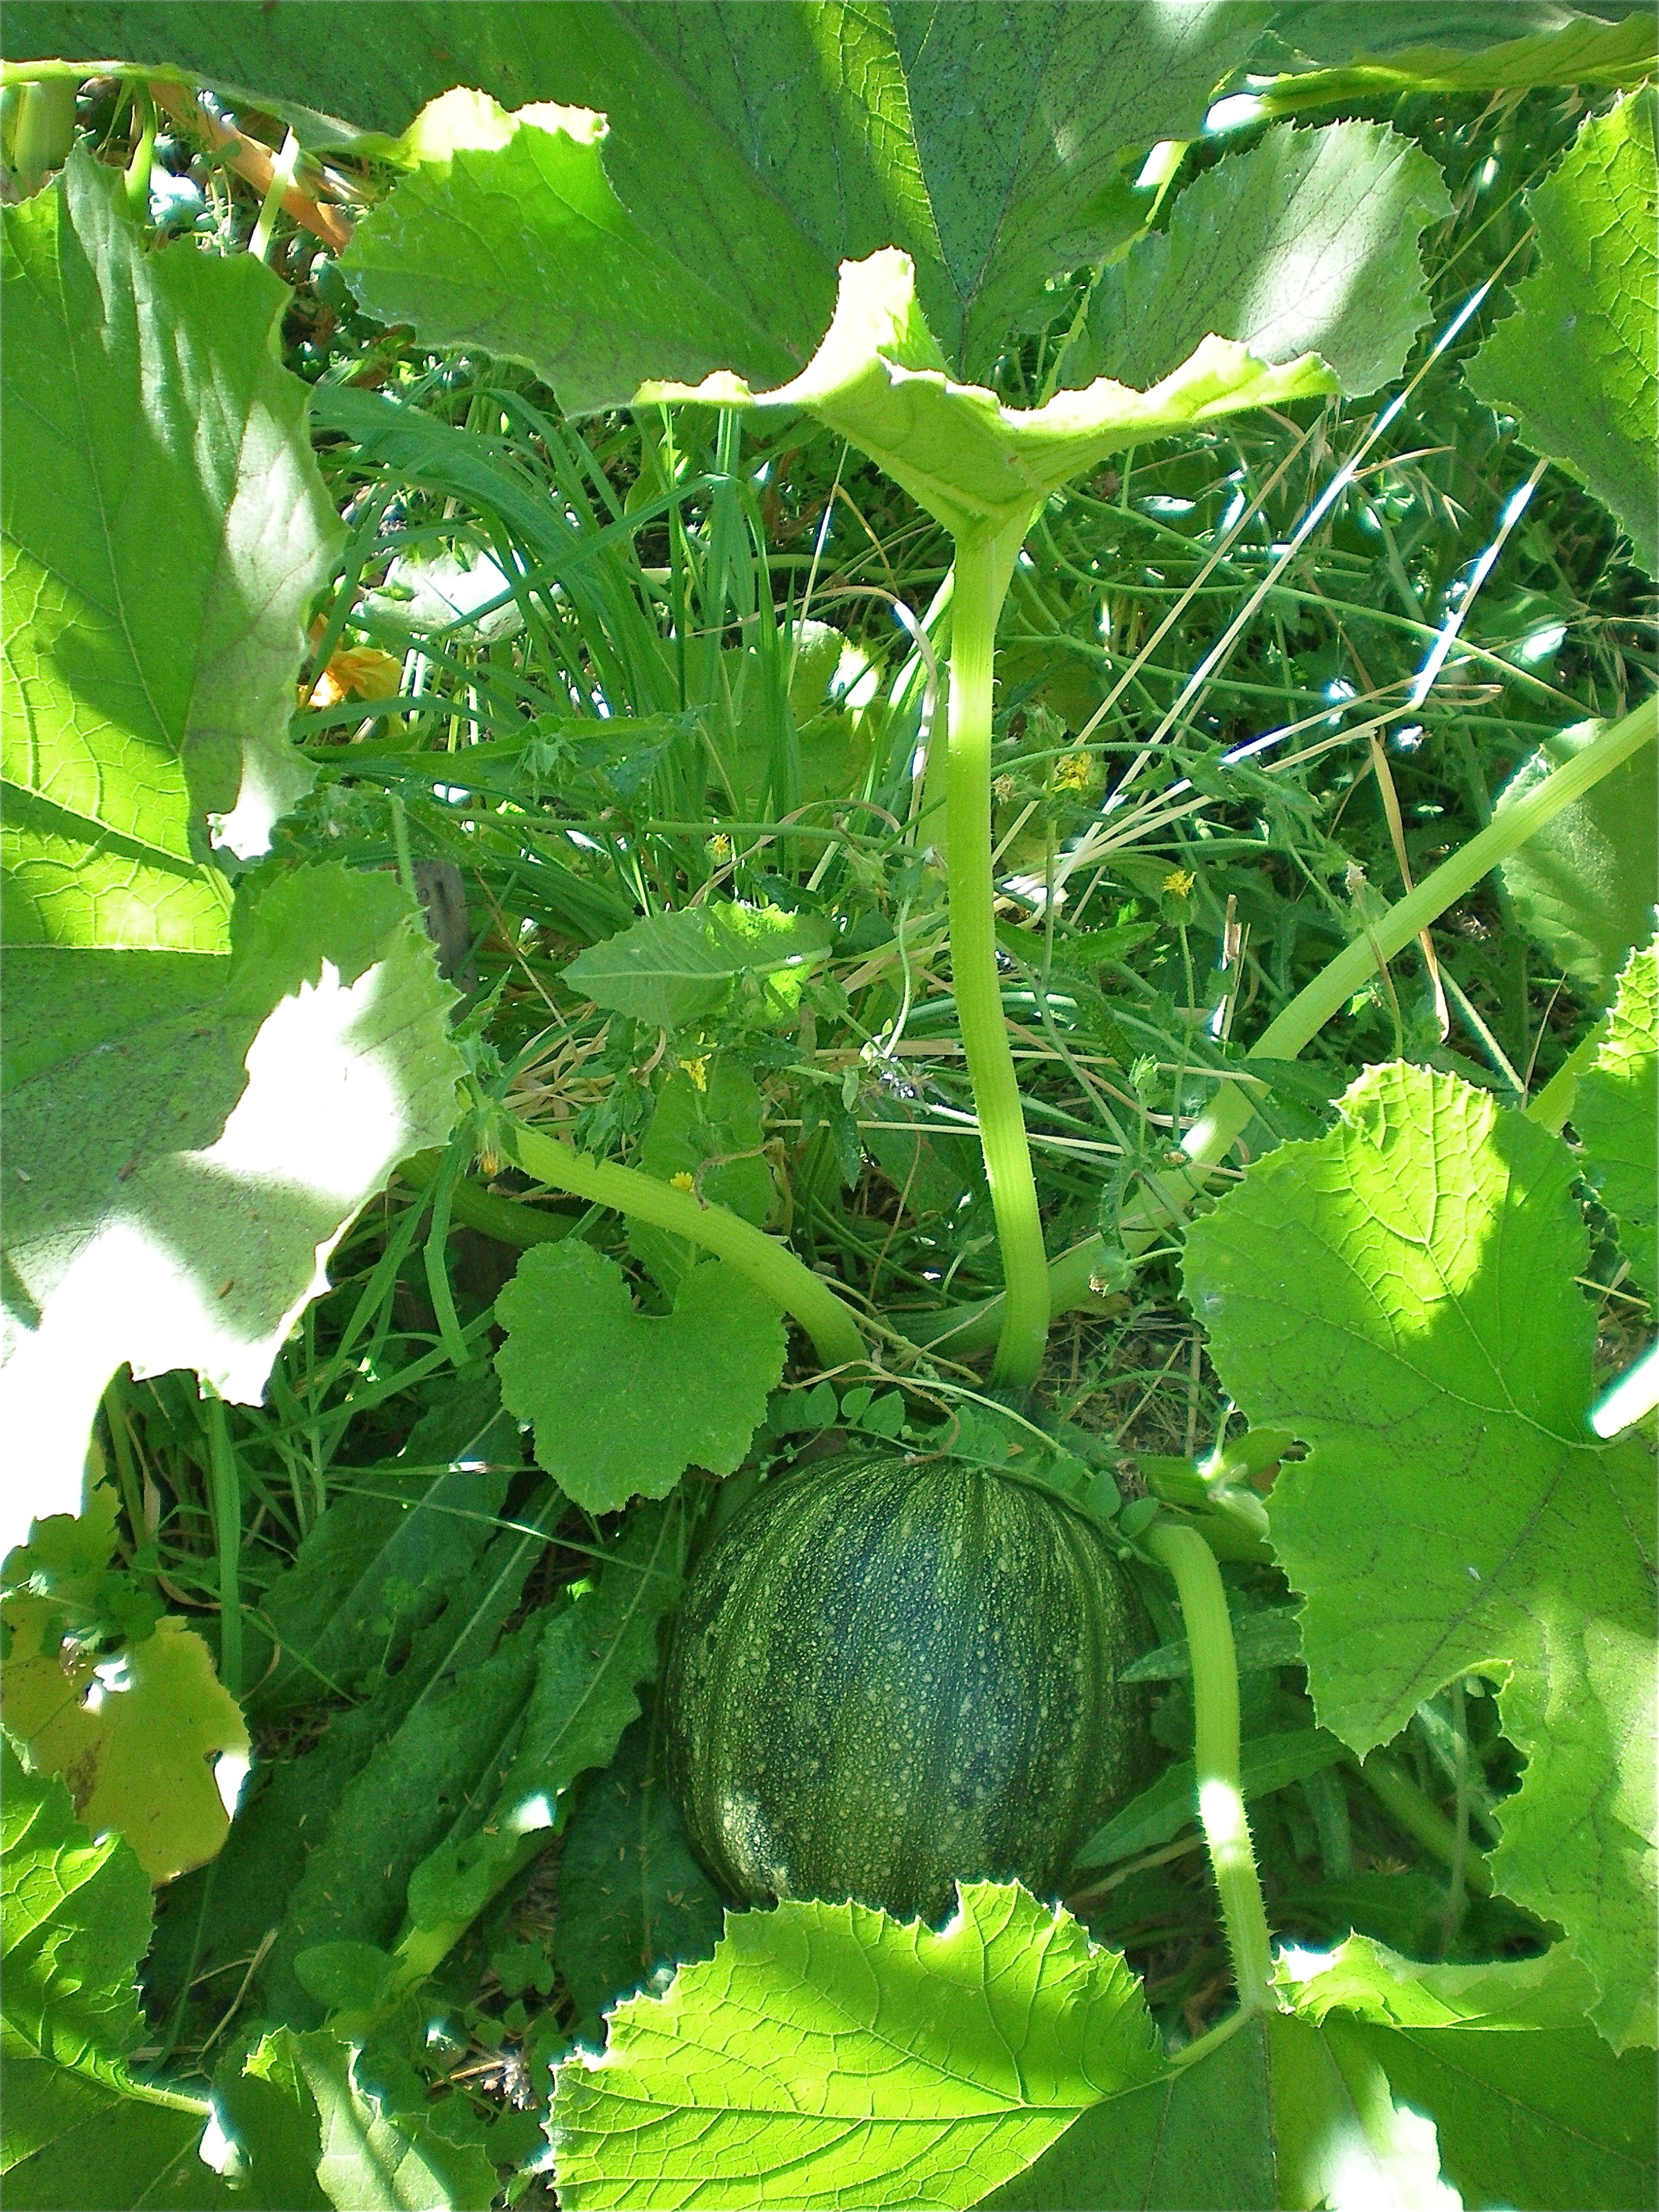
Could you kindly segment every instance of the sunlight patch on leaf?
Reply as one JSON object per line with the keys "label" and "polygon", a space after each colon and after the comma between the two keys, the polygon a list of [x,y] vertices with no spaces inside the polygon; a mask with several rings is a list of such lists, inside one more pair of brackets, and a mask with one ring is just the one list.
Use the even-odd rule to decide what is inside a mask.
{"label": "sunlight patch on leaf", "polygon": [[[29,1490],[10,1504],[17,1539],[34,1515],[75,1509],[91,1420],[108,1378],[125,1362],[140,1376],[191,1366],[228,1399],[257,1401],[279,1346],[306,1304],[326,1286],[326,1261],[349,1221],[402,1157],[445,1141],[453,1121],[459,1059],[444,1029],[451,994],[396,883],[326,866],[281,878],[238,913],[238,947],[229,960],[203,964],[193,1004],[139,996],[130,1024],[118,1020],[135,956],[46,951],[12,955],[13,1005],[40,1015],[28,1073],[7,1099],[11,1159],[25,1172],[7,1206],[8,1344],[0,1392]],[[114,963],[94,971],[89,1002],[75,990],[85,961]]]}
{"label": "sunlight patch on leaf", "polygon": [[288,291],[252,257],[205,255],[187,243],[152,252],[125,211],[119,175],[77,149],[56,185],[5,213],[7,331],[4,525],[7,543],[6,930],[8,943],[223,950],[228,891],[205,862],[210,821],[221,842],[245,857],[266,849],[271,823],[310,785],[312,769],[286,735],[307,603],[325,579],[341,532],[304,436],[307,387],[283,367],[272,341]]}

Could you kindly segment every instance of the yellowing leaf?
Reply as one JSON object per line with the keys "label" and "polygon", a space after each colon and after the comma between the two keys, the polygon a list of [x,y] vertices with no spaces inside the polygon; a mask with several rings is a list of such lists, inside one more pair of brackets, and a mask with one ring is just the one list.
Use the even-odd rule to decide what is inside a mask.
{"label": "yellowing leaf", "polygon": [[246,1759],[250,1741],[240,1707],[217,1679],[211,1654],[200,1635],[171,1617],[114,1662],[74,1661],[65,1668],[56,1653],[39,1649],[45,1600],[19,1597],[7,1605],[15,1642],[3,1676],[3,1712],[9,1731],[25,1744],[35,1767],[63,1777],[79,1816],[94,1835],[115,1829],[126,1839],[152,1883],[163,1883],[216,1856],[229,1825],[213,1769],[222,1753]]}

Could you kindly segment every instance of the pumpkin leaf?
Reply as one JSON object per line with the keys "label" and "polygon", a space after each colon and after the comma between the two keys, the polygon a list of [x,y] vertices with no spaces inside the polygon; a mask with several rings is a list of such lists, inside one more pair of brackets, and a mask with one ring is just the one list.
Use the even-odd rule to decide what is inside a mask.
{"label": "pumpkin leaf", "polygon": [[1638,2051],[1616,2057],[1583,2017],[1595,1997],[1594,1980],[1562,1945],[1537,1958],[1471,1966],[1429,1965],[1401,1957],[1366,1937],[1352,1936],[1331,1955],[1293,1955],[1280,1969],[1279,1984],[1297,2011],[1382,2067],[1397,2099],[1435,2119],[1443,2174],[1468,2203],[1644,2205],[1654,2197],[1656,2151],[1650,2058]]}
{"label": "pumpkin leaf", "polygon": [[1346,121],[1316,130],[1273,129],[1249,151],[1215,164],[1178,196],[1169,224],[1104,271],[1091,301],[1086,337],[1066,359],[1062,381],[1078,385],[1102,374],[1144,389],[1187,360],[1209,332],[1241,343],[1259,360],[1279,362],[1312,353],[1329,363],[1349,395],[1364,395],[1397,376],[1430,307],[1417,243],[1423,228],[1452,212],[1440,171],[1413,142],[1380,125]]}
{"label": "pumpkin leaf", "polygon": [[807,970],[828,952],[831,939],[829,926],[819,915],[729,902],[651,915],[582,953],[564,970],[564,981],[602,1006],[672,1030],[724,1010],[739,985],[750,981],[759,986],[764,1001],[787,1012]]}
{"label": "pumpkin leaf", "polygon": [[655,380],[640,386],[636,401],[696,400],[725,407],[804,408],[851,441],[952,532],[1023,530],[1043,499],[1109,453],[1243,410],[1338,389],[1334,374],[1311,354],[1277,366],[1223,338],[1206,336],[1188,358],[1146,392],[1102,378],[1081,391],[1061,392],[1036,410],[1009,410],[988,389],[957,383],[922,314],[913,262],[897,249],[882,249],[860,262],[842,263],[835,317],[817,353],[800,375],[778,387],[755,392],[744,380],[722,368],[696,386]]}
{"label": "pumpkin leaf", "polygon": [[245,1765],[251,1745],[240,1707],[218,1680],[208,1644],[179,1620],[162,1620],[151,1635],[101,1664],[43,1635],[52,1610],[50,1600],[14,1596],[5,1607],[13,1639],[3,1680],[5,1726],[38,1769],[66,1778],[78,1814],[96,1833],[114,1829],[125,1837],[152,1883],[161,1884],[216,1856],[224,1840],[231,1818],[216,1784],[215,1762],[228,1754]]}
{"label": "pumpkin leaf", "polygon": [[[4,927],[8,945],[214,953],[228,945],[229,888],[210,860],[209,830],[242,857],[265,850],[271,823],[308,787],[313,771],[287,735],[307,600],[324,583],[342,534],[304,437],[306,386],[282,367],[272,341],[287,289],[253,258],[204,256],[187,245],[154,253],[126,214],[118,174],[76,149],[53,186],[4,212],[6,316],[12,349],[5,384],[8,651],[14,719],[5,755]],[[169,589],[151,589],[158,544],[167,547]]]}
{"label": "pumpkin leaf", "polygon": [[1652,425],[1659,389],[1659,252],[1654,237],[1656,94],[1651,86],[1585,122],[1563,162],[1526,199],[1540,240],[1536,270],[1516,288],[1515,313],[1499,324],[1468,364],[1468,380],[1479,396],[1519,416],[1523,441],[1561,466],[1608,507],[1630,537],[1635,559],[1650,575],[1659,574],[1659,469],[1656,464]]}
{"label": "pumpkin leaf", "polygon": [[938,1931],[854,1904],[784,1902],[774,1911],[732,1915],[712,1960],[682,1967],[665,1996],[638,1996],[616,2008],[603,2060],[580,2052],[557,2069],[553,2129],[559,2200],[576,2212],[627,2196],[650,2205],[949,2205],[972,2203],[1029,2164],[1084,2105],[1161,2074],[1164,2063],[1137,1982],[1118,1955],[1094,1948],[1078,1923],[1012,1885],[963,1884],[957,1911]]}
{"label": "pumpkin leaf", "polygon": [[1642,1936],[1653,1912],[1650,1777],[1635,1772],[1621,1747],[1642,1736],[1652,1696],[1652,1462],[1639,1441],[1598,1449],[1588,1438],[1595,1317],[1574,1279],[1586,1266],[1584,1225],[1571,1190],[1577,1164],[1566,1144],[1454,1079],[1398,1064],[1367,1072],[1343,1097],[1340,1126],[1316,1142],[1287,1145],[1260,1161],[1188,1237],[1184,1279],[1224,1386],[1255,1424],[1294,1428],[1310,1456],[1282,1466],[1271,1503],[1273,1545],[1295,1589],[1307,1594],[1301,1622],[1310,1692],[1322,1724],[1362,1753],[1399,1732],[1418,1704],[1462,1673],[1500,1674],[1503,1728],[1529,1762],[1520,1790],[1494,1813],[1502,1837],[1490,1864],[1499,1891],[1561,1924],[1603,1992],[1592,2016],[1616,2049],[1651,2035],[1652,1996]]}
{"label": "pumpkin leaf", "polygon": [[[1367,100],[1411,92],[1491,93],[1561,85],[1626,87],[1637,85],[1654,68],[1654,26],[1645,9],[1633,9],[1620,21],[1540,0],[1468,0],[1450,9],[1434,0],[1395,0],[1388,9],[1356,8],[1350,0],[1297,0],[1276,10],[1273,33],[1256,57],[1249,99],[1255,114],[1281,115],[1331,102]],[[1279,63],[1282,74],[1266,76],[1268,60]]]}
{"label": "pumpkin leaf", "polygon": [[3,2040],[8,2085],[2,2167],[9,2203],[21,2208],[79,2205],[94,2175],[107,2204],[149,2204],[193,2212],[236,2201],[196,2152],[210,2110],[204,2100],[136,2081],[126,2062],[146,2033],[132,1977],[150,1937],[150,1885],[131,1848],[115,1833],[94,1840],[74,1817],[68,1791],[56,1778],[25,1771],[8,1741],[0,1750],[4,1778],[0,1812],[6,1880],[3,1909]]}
{"label": "pumpkin leaf", "polygon": [[1587,1172],[1605,1204],[1620,1222],[1622,1244],[1633,1279],[1651,1300],[1659,1293],[1655,1246],[1656,1214],[1654,1164],[1659,1139],[1659,940],[1632,955],[1622,973],[1606,1031],[1590,1068],[1579,1077],[1571,1108],[1571,1119],[1583,1144]]}
{"label": "pumpkin leaf", "polygon": [[[428,39],[399,38],[395,16],[370,3],[343,20],[326,66],[280,22],[181,32],[142,9],[121,10],[106,50],[194,69],[194,81],[255,89],[315,143],[350,138],[339,117],[384,134],[402,130],[419,101],[458,83],[481,88],[432,100],[395,150],[409,174],[359,232],[343,266],[377,316],[416,321],[423,343],[474,343],[526,359],[556,357],[556,388],[568,410],[618,404],[647,374],[700,375],[715,366],[781,378],[808,357],[829,319],[837,262],[894,242],[915,256],[929,319],[969,375],[988,374],[1012,324],[1054,274],[1103,257],[1142,226],[1152,201],[1128,182],[1140,155],[1158,141],[1196,137],[1212,92],[1243,58],[1270,10],[1250,3],[1170,12],[1113,1],[1085,11],[1046,3],[1002,19],[895,6],[779,7],[714,18],[697,7],[428,8]],[[571,103],[564,148],[537,147],[527,125],[554,102]],[[76,45],[95,35],[98,9],[72,15],[61,34]]]}
{"label": "pumpkin leaf", "polygon": [[569,1498],[592,1512],[614,1511],[634,1496],[664,1497],[693,1462],[725,1475],[739,1464],[781,1375],[787,1342],[778,1310],[727,1262],[704,1261],[684,1277],[671,1315],[657,1320],[635,1312],[622,1269],[587,1245],[574,1239],[528,1251],[495,1306],[507,1336],[495,1358],[505,1401],[512,1411],[533,1423],[536,1458]]}
{"label": "pumpkin leaf", "polygon": [[1441,2185],[1434,2123],[1395,2102],[1382,2064],[1334,2027],[1273,2014],[1250,2021],[1201,2058],[1146,2086],[1092,2105],[1026,2172],[983,2202],[1012,2212],[1085,2212],[1103,2203],[1132,2203],[1161,2212],[1188,2212],[1194,2205],[1225,2205],[1236,2212],[1270,2212],[1274,2207],[1364,2206],[1382,2212],[1454,2212],[1458,2200]]}

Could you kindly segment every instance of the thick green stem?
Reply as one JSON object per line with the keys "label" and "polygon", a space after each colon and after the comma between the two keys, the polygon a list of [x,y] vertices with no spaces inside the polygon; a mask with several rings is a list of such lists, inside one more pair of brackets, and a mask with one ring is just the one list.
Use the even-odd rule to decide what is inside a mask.
{"label": "thick green stem", "polygon": [[[551,1213],[491,1192],[474,1176],[458,1176],[451,1197],[452,1218],[516,1249],[526,1249],[538,1243],[562,1240],[571,1234],[582,1217],[574,1212]],[[417,1189],[429,1189],[438,1179],[443,1158],[441,1152],[433,1151],[410,1157],[398,1169],[401,1177]]]}
{"label": "thick green stem", "polygon": [[731,1212],[639,1171],[580,1154],[573,1146],[514,1121],[507,1126],[503,1140],[518,1166],[539,1181],[690,1240],[732,1264],[805,1328],[825,1367],[837,1367],[864,1359],[865,1347],[854,1315],[823,1279],[813,1273],[787,1247]]}
{"label": "thick green stem", "polygon": [[946,851],[952,981],[1001,1253],[1005,1291],[993,1380],[1006,1389],[1029,1389],[1041,1369],[1049,1323],[1048,1284],[1040,1213],[1019,1093],[1002,1005],[995,942],[992,854],[991,760],[994,631],[1012,556],[1001,541],[989,534],[957,538],[950,668],[946,792]]}
{"label": "thick green stem", "polygon": [[[1653,740],[1659,726],[1659,700],[1650,698],[1555,770],[1524,798],[1507,807],[1338,956],[1291,1001],[1253,1046],[1247,1058],[1292,1060],[1376,971],[1376,951],[1389,959],[1559,811]],[[1221,1162],[1254,1112],[1250,1085],[1235,1081],[1218,1085],[1216,1102],[1183,1139],[1192,1172],[1159,1179],[1160,1205],[1144,1214],[1144,1238],[1166,1234],[1172,1216],[1182,1212],[1205,1188],[1205,1171]],[[905,1331],[913,1342],[940,1347],[954,1358],[968,1358],[995,1340],[1002,1322],[1002,1298],[999,1297],[972,1305],[908,1320]],[[1094,1237],[1056,1258],[1048,1267],[1050,1310],[1056,1316],[1083,1302],[1104,1252],[1103,1240]],[[1559,1126],[1567,1109],[1551,1085],[1535,1103],[1546,1126]],[[1126,1239],[1134,1247],[1136,1222],[1125,1218]]]}
{"label": "thick green stem", "polygon": [[1221,1904],[1241,2014],[1249,2014],[1267,2007],[1272,1974],[1270,1937],[1241,1784],[1238,1679],[1230,1615],[1217,1562],[1208,1547],[1192,1528],[1159,1522],[1147,1534],[1146,1544],[1176,1581],[1190,1654],[1195,1722],[1194,1755],[1200,1817]]}

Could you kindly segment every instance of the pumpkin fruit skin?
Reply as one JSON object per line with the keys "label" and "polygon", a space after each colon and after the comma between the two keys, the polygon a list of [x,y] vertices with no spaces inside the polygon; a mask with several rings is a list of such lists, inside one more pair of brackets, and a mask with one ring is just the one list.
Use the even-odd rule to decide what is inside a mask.
{"label": "pumpkin fruit skin", "polygon": [[1141,1784],[1152,1760],[1148,1692],[1116,1678],[1155,1639],[1144,1609],[1096,1525],[1054,1495],[981,1466],[884,1454],[820,1465],[771,1482],[722,1531],[691,1577],[670,1653],[665,1684],[671,1783],[696,1850],[727,1893],[758,1904],[782,1895],[879,1904],[898,1917],[939,1921],[953,1907],[956,1879],[1016,1877],[1042,1895],[1101,1820]]}

